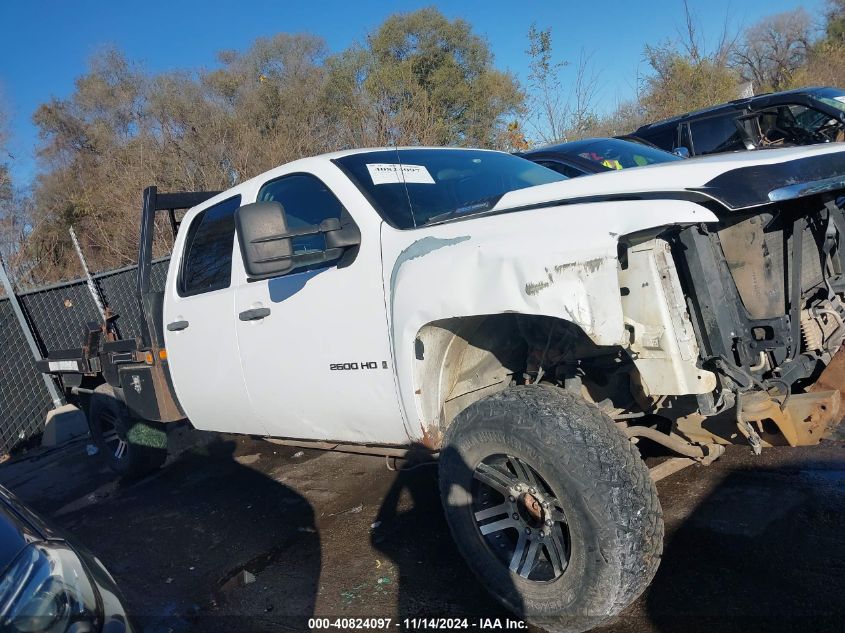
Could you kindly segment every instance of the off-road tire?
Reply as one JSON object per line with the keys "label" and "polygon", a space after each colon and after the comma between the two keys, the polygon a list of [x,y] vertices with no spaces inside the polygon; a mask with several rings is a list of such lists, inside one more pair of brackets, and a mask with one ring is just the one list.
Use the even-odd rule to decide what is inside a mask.
{"label": "off-road tire", "polygon": [[[480,582],[503,604],[519,616],[552,632],[585,631],[613,617],[635,600],[649,584],[658,568],[663,542],[663,519],[656,489],[636,448],[610,418],[580,397],[564,390],[542,386],[521,386],[505,390],[474,403],[459,414],[446,431],[440,458],[440,490],[446,517],[457,546]],[[478,482],[473,474],[482,461],[498,454],[510,456],[532,467],[560,502],[569,534],[569,563],[560,576],[545,582],[528,580],[511,571],[494,553],[475,518]]]}
{"label": "off-road tire", "polygon": [[[122,477],[134,478],[156,470],[164,463],[167,455],[167,437],[164,425],[159,423],[144,421],[133,418],[124,403],[116,395],[113,388],[107,384],[102,384],[95,389],[90,399],[88,421],[91,435],[99,450],[99,454],[106,460],[110,468]],[[119,441],[124,443],[121,449],[117,449],[114,440],[115,432]]]}

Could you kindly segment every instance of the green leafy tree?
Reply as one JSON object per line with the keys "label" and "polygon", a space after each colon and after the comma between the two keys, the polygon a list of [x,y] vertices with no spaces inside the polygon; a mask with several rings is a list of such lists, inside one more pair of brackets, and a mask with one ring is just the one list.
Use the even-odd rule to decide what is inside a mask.
{"label": "green leafy tree", "polygon": [[446,145],[498,146],[506,129],[507,117],[517,114],[523,106],[524,97],[514,77],[493,67],[493,57],[487,42],[473,32],[469,24],[461,19],[450,21],[435,8],[427,8],[410,13],[393,15],[368,37],[364,49],[363,88],[379,113],[381,132],[387,142],[430,142]]}
{"label": "green leafy tree", "polygon": [[646,47],[646,58],[654,71],[644,80],[644,89],[640,98],[640,104],[646,118],[652,120],[665,118],[730,100],[739,97],[739,75],[727,65],[726,61],[718,56],[693,57],[682,53],[670,45],[660,47]]}
{"label": "green leafy tree", "polygon": [[837,43],[841,44],[845,43],[845,0],[828,0],[825,15],[825,20],[824,31],[828,43]]}
{"label": "green leafy tree", "polygon": [[828,0],[827,7],[823,17],[822,36],[809,47],[806,65],[797,71],[792,78],[791,87],[798,87],[808,85],[828,85],[841,87],[845,85],[845,0]]}

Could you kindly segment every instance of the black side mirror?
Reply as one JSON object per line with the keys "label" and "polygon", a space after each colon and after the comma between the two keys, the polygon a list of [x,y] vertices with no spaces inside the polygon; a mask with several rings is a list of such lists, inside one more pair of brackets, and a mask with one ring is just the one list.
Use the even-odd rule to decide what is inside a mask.
{"label": "black side mirror", "polygon": [[[340,259],[348,249],[352,249],[360,244],[360,233],[353,222],[345,226],[336,218],[325,219],[318,225],[311,225],[289,230],[284,209],[279,202],[257,202],[241,206],[235,213],[235,223],[242,256],[247,275],[250,280],[264,279],[283,275],[295,268],[323,263]],[[326,249],[294,253],[292,238],[319,234],[325,235]]]}
{"label": "black side mirror", "polygon": [[258,202],[241,206],[235,213],[235,224],[243,261],[248,278],[262,279],[281,275],[286,273],[293,268],[293,248],[291,239],[282,237],[287,233],[287,222],[283,207],[277,202]]}

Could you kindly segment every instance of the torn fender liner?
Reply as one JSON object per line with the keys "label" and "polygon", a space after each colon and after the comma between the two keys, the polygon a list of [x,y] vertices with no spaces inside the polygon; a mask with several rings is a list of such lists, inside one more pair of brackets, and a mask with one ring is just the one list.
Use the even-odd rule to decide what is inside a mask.
{"label": "torn fender liner", "polygon": [[732,209],[739,209],[757,206],[845,187],[845,152],[838,152],[786,161],[781,163],[746,166],[728,171],[707,182],[704,187],[692,190],[708,194]]}

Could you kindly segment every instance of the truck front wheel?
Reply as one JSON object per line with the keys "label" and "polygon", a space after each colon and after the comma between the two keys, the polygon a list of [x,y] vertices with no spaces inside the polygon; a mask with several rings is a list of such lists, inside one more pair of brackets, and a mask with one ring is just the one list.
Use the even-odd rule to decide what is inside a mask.
{"label": "truck front wheel", "polygon": [[459,549],[480,581],[498,600],[521,617],[550,631],[585,631],[617,614],[639,596],[652,579],[659,564],[663,538],[662,514],[654,485],[636,448],[604,413],[575,394],[543,386],[515,387],[480,400],[461,412],[446,431],[440,462],[440,488],[447,521]]}
{"label": "truck front wheel", "polygon": [[116,395],[111,385],[103,384],[95,389],[90,401],[88,420],[92,438],[112,470],[124,477],[136,477],[157,469],[164,463],[167,453],[167,436],[162,424],[133,419],[125,405]]}

